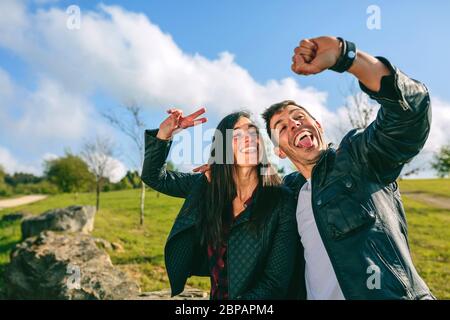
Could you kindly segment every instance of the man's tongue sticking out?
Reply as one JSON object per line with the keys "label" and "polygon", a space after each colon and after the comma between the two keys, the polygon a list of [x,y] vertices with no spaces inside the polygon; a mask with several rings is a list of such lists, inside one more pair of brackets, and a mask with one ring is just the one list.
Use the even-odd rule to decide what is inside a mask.
{"label": "man's tongue sticking out", "polygon": [[313,141],[311,136],[306,136],[300,140],[299,144],[304,148],[309,148],[313,146]]}

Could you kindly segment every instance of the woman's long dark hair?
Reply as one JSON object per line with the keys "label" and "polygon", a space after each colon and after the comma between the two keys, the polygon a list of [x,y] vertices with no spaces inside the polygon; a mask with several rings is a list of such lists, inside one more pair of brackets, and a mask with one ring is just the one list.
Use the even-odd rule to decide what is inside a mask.
{"label": "woman's long dark hair", "polygon": [[[199,227],[203,244],[207,244],[217,248],[223,243],[224,239],[223,229],[224,221],[231,215],[232,203],[237,195],[234,173],[235,168],[232,141],[233,137],[232,132],[235,125],[241,117],[250,118],[250,113],[243,111],[239,111],[231,114],[225,117],[219,124],[216,129],[212,142],[210,155],[211,177],[211,181],[206,186]],[[260,157],[257,168],[258,172],[258,180],[256,206],[252,211],[251,219],[255,230],[262,224],[266,216],[272,211],[278,200],[279,185],[281,184],[281,179],[268,160],[262,137],[260,136],[258,148]]]}

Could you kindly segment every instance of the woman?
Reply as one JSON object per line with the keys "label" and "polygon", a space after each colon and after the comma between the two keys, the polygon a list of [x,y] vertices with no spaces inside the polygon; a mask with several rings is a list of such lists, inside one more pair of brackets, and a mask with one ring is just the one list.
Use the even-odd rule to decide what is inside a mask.
{"label": "woman", "polygon": [[206,122],[206,118],[196,119],[206,111],[202,109],[184,118],[181,110],[170,109],[168,118],[162,122],[158,130],[147,130],[145,137],[145,157],[141,179],[153,189],[165,194],[186,199],[169,235],[165,248],[165,261],[173,296],[182,292],[187,279],[190,275],[207,276],[211,278],[211,299],[282,299],[303,297],[301,270],[298,264],[301,248],[296,228],[295,213],[296,204],[288,190],[281,186],[281,181],[268,162],[262,140],[248,113],[239,112],[228,115],[218,125],[211,148],[210,170],[207,174],[181,173],[166,170],[165,162],[170,149],[172,136],[179,130]]}

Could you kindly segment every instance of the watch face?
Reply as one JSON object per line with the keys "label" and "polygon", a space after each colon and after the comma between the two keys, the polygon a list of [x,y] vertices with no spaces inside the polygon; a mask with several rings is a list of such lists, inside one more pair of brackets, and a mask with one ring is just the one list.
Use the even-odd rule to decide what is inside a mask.
{"label": "watch face", "polygon": [[349,59],[350,58],[354,58],[356,54],[355,55],[355,51],[349,51],[348,54]]}

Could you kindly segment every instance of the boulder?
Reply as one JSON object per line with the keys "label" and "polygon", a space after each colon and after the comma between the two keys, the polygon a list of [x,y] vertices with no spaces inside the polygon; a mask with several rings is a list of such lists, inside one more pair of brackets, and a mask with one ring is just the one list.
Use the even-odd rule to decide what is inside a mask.
{"label": "boulder", "polygon": [[38,235],[41,232],[46,230],[88,233],[92,232],[94,225],[94,219],[96,211],[95,207],[91,206],[71,206],[66,208],[50,210],[38,216],[29,217],[24,219],[21,225],[22,235],[22,239]]}
{"label": "boulder", "polygon": [[13,213],[7,214],[2,217],[1,221],[6,222],[11,222],[24,219],[30,217],[31,215],[30,213],[20,212],[15,212]]}
{"label": "boulder", "polygon": [[137,283],[129,278],[126,274],[114,267],[108,254],[103,250],[97,247],[95,239],[88,235],[80,233],[58,233],[50,231],[45,231],[34,237],[29,238],[16,246],[11,253],[11,261],[5,272],[5,284],[7,297],[11,299],[82,299],[132,299],[139,296],[140,289]]}

